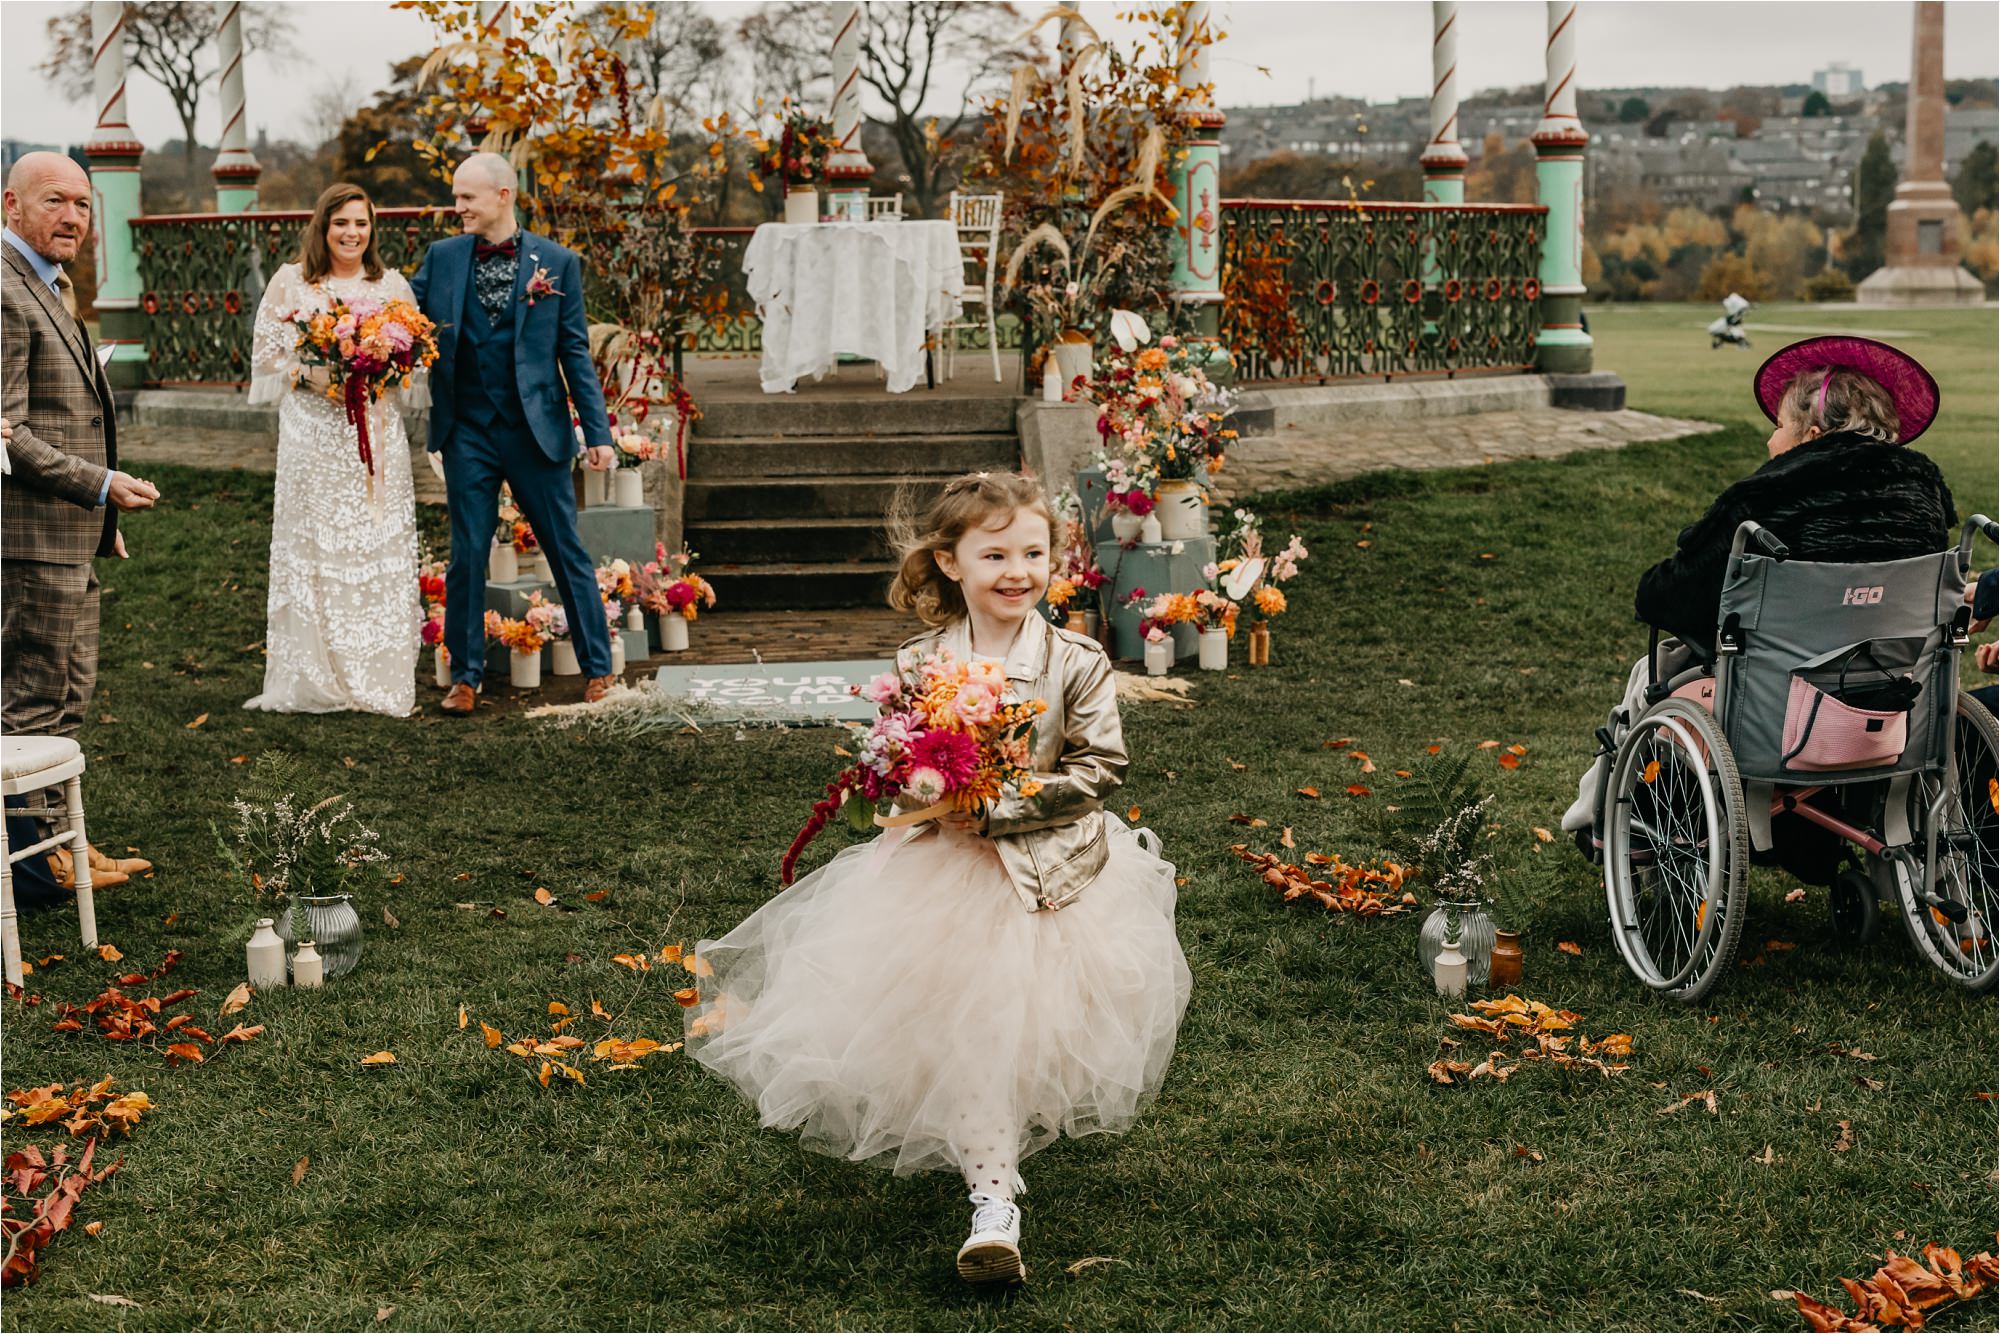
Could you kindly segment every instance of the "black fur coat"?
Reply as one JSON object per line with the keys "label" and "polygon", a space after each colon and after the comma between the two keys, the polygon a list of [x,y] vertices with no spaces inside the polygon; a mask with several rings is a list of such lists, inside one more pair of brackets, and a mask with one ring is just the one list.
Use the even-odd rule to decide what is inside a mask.
{"label": "black fur coat", "polygon": [[1757,471],[1726,489],[1696,523],[1680,532],[1677,552],[1642,575],[1636,595],[1636,617],[1712,653],[1728,556],[1736,529],[1746,519],[1755,519],[1789,546],[1792,558],[1809,561],[1858,562],[1899,559],[1943,551],[1959,521],[1950,491],[1933,460],[1911,448],[1884,444],[1850,431],[1809,440],[1765,463]]}

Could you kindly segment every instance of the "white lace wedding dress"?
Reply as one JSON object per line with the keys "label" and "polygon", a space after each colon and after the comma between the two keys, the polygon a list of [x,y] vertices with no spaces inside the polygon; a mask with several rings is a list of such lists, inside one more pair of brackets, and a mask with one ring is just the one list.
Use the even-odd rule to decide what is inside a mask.
{"label": "white lace wedding dress", "polygon": [[302,309],[324,309],[333,298],[413,299],[404,275],[392,268],[374,282],[364,276],[307,284],[297,264],[284,265],[264,292],[255,324],[250,404],[279,402],[279,429],[267,607],[266,668],[263,692],[245,703],[247,709],[286,712],[366,711],[402,716],[413,710],[422,616],[417,578],[418,553],[409,452],[398,393],[388,394],[371,409],[368,427],[377,476],[372,498],[353,429],[340,402],[293,385],[300,368],[291,316]]}

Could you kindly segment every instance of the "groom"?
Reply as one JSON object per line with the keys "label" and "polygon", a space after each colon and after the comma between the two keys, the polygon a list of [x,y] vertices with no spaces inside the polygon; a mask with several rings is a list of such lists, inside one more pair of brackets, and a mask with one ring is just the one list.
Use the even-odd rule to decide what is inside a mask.
{"label": "groom", "polygon": [[471,715],[483,673],[485,584],[488,551],[497,526],[499,487],[504,480],[548,556],[587,680],[585,698],[597,702],[613,684],[609,635],[592,562],[578,535],[571,467],[578,450],[572,426],[572,405],[587,446],[587,467],[604,471],[615,462],[603,394],[589,354],[579,258],[573,252],[519,228],[513,209],[519,181],[512,165],[499,154],[479,152],[460,165],[453,180],[454,200],[465,234],[430,246],[411,285],[422,311],[438,325],[428,449],[442,457],[451,527],[444,642],[450,656],[452,683],[440,706],[446,714]]}

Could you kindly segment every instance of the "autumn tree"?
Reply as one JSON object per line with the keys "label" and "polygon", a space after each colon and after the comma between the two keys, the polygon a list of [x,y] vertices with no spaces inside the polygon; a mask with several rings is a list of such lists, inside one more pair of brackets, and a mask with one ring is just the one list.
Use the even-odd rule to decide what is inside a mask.
{"label": "autumn tree", "polygon": [[[870,7],[864,24],[859,77],[886,115],[883,122],[896,147],[902,175],[919,216],[932,216],[955,183],[973,145],[968,141],[978,119],[978,106],[1011,68],[1041,58],[1040,42],[1022,36],[1029,23],[1011,1],[964,3],[959,0],[911,0],[907,3]],[[761,87],[759,91],[787,93],[808,106],[826,106],[830,96],[825,77],[835,7],[811,0],[787,0],[756,13],[738,29],[764,79],[777,72],[796,80],[795,86]]]}
{"label": "autumn tree", "polygon": [[[216,36],[215,9],[210,5],[147,0],[126,5],[126,48],[128,63],[152,79],[168,94],[183,128],[184,167],[188,183],[195,180],[196,128],[204,87],[218,77],[217,61],[209,49]],[[73,102],[85,100],[92,94],[94,50],[91,35],[91,4],[78,2],[47,21],[48,53],[35,68]],[[297,56],[293,19],[280,4],[254,4],[243,7],[242,26],[244,49],[281,62]]]}
{"label": "autumn tree", "polygon": [[378,207],[416,206],[443,202],[444,188],[429,163],[413,146],[425,133],[417,112],[423,100],[416,86],[426,58],[419,54],[394,63],[388,87],[376,91],[373,102],[354,108],[337,127],[334,148],[334,175],[369,190]]}

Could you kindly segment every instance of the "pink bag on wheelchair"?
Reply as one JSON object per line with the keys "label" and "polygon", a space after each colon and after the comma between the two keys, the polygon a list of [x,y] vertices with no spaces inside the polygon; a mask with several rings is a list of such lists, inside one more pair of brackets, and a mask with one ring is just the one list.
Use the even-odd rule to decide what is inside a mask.
{"label": "pink bag on wheelchair", "polygon": [[1908,745],[1908,716],[1921,693],[1921,684],[1912,674],[1894,672],[1877,661],[1870,641],[1819,658],[1794,672],[1789,684],[1782,740],[1784,766],[1793,770],[1838,771],[1881,767],[1896,763]]}

